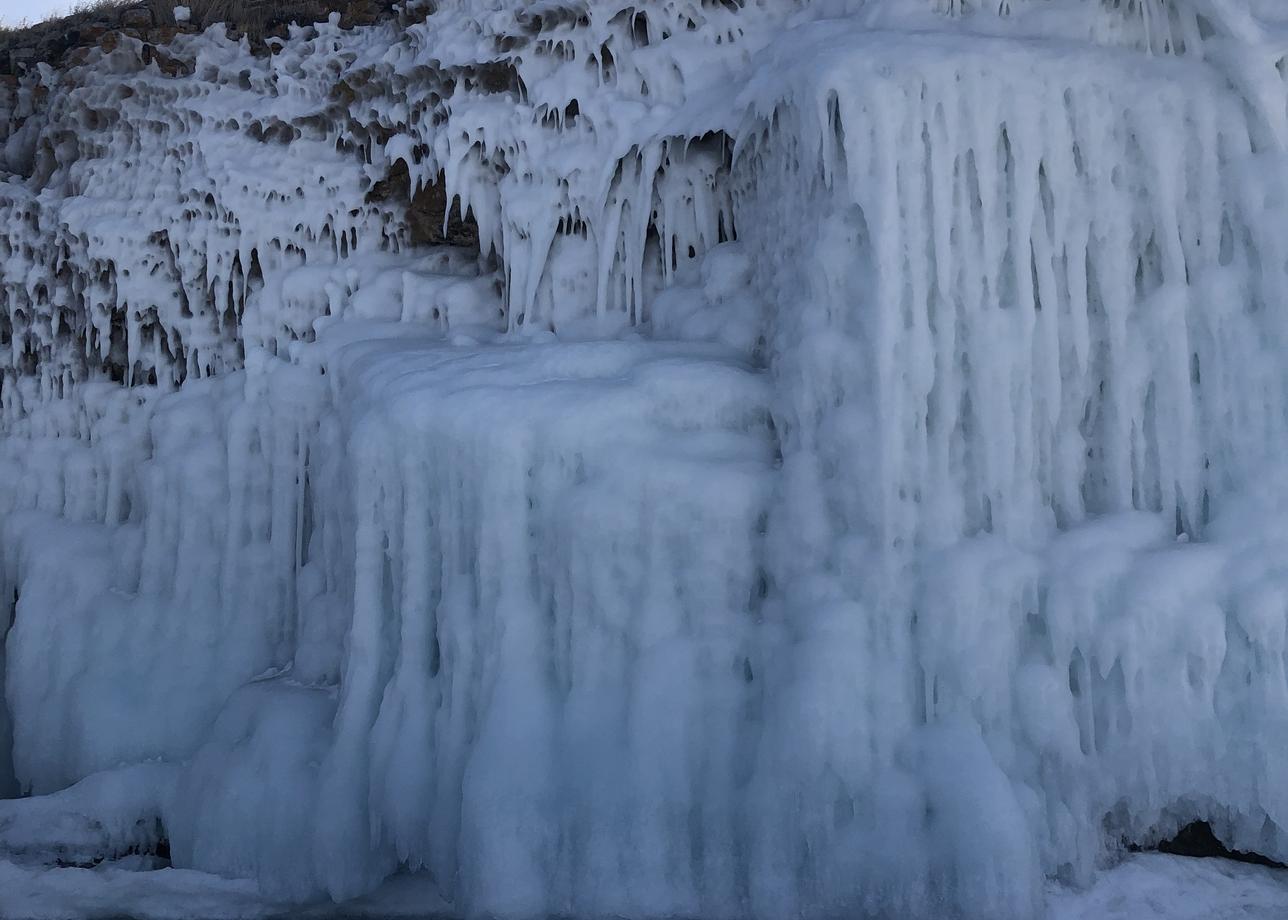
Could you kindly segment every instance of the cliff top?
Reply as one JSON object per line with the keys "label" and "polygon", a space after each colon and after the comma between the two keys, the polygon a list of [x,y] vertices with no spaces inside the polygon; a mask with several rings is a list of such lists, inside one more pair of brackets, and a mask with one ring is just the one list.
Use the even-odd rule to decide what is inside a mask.
{"label": "cliff top", "polygon": [[43,62],[57,67],[69,52],[99,43],[107,34],[121,32],[154,44],[164,44],[180,32],[198,32],[216,23],[226,23],[232,37],[247,36],[253,50],[266,51],[264,39],[274,36],[286,37],[288,24],[310,24],[326,20],[331,13],[340,11],[342,28],[371,24],[394,12],[394,0],[189,0],[185,4],[172,0],[88,0],[66,15],[14,28],[0,27],[0,77],[12,78]]}

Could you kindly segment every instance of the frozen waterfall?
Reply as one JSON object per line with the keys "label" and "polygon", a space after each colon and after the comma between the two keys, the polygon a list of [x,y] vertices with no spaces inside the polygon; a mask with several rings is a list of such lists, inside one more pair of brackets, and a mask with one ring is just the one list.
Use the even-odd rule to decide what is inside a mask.
{"label": "frozen waterfall", "polygon": [[441,0],[360,27],[296,26],[261,54],[220,25],[177,33],[163,50],[128,33],[0,87],[0,596],[13,603],[1,660],[0,787],[40,797],[0,802],[0,848],[47,853],[50,834],[19,833],[23,820],[69,829],[71,853],[112,856],[167,840],[175,864],[248,880],[283,900],[357,897],[399,870],[425,870],[459,915],[1041,920],[1049,882],[1082,887],[1123,853],[1205,820],[1226,846],[1288,863],[1288,17],[1277,0]]}

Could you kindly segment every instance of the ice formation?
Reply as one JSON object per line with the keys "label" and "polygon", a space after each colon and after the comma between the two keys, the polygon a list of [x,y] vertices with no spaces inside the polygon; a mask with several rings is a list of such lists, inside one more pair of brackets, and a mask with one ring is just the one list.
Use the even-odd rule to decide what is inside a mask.
{"label": "ice formation", "polygon": [[[217,26],[158,47],[124,36],[0,95],[0,591],[15,602],[3,652],[0,784],[50,797],[24,800],[82,848],[110,856],[166,835],[176,864],[254,880],[272,898],[357,897],[400,868],[425,870],[462,915],[1041,918],[1048,880],[1081,886],[1127,842],[1146,845],[1202,818],[1232,847],[1288,861],[1288,526],[1288,372],[1288,19],[1274,0],[796,0],[446,0],[369,27],[298,26],[261,56]],[[391,187],[439,204],[427,239]],[[0,848],[50,848],[6,828],[0,808]],[[73,816],[102,811],[93,834]]]}

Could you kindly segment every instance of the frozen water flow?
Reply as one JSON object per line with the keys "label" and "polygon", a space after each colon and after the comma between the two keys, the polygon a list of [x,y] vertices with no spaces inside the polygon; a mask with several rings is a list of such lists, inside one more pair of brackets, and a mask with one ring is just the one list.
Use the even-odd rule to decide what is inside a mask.
{"label": "frozen water flow", "polygon": [[[1079,915],[1061,886],[1089,886],[1129,843],[1148,846],[1201,819],[1230,847],[1288,862],[1288,573],[1288,370],[1288,17],[1273,0],[812,0],[541,0],[441,0],[367,27],[296,26],[262,55],[218,25],[158,47],[125,35],[0,87],[0,591],[11,622],[3,643],[0,788],[39,795],[0,804],[0,877],[53,896],[61,880],[32,881],[30,861],[86,862],[169,845],[172,893],[204,888],[188,869],[226,875],[232,913],[369,894],[396,872],[433,880],[434,907],[472,916],[941,917],[1018,920]],[[136,895],[116,865],[84,889]],[[1138,857],[1106,878],[1131,880],[1150,859]]]}

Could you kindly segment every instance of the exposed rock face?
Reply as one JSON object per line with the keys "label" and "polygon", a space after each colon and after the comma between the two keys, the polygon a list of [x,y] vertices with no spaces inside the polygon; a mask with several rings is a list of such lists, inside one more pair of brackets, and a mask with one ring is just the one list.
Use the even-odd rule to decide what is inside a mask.
{"label": "exposed rock face", "polygon": [[[554,14],[518,17],[488,39],[487,59],[457,52],[451,36],[472,30],[470,12],[448,8],[427,25],[383,24],[345,32],[338,23],[292,28],[290,40],[268,39],[280,53],[259,58],[219,27],[202,35],[175,33],[167,45],[127,31],[104,32],[93,49],[78,48],[66,69],[29,74],[5,95],[2,132],[7,167],[30,181],[4,191],[11,235],[3,252],[17,255],[5,274],[5,339],[12,355],[0,376],[39,376],[37,388],[100,376],[120,381],[174,381],[238,365],[247,342],[271,348],[311,334],[309,323],[326,312],[327,294],[295,288],[279,311],[281,273],[317,260],[321,249],[343,262],[352,252],[446,241],[501,254],[506,273],[507,326],[554,326],[560,306],[546,267],[564,248],[600,249],[591,289],[595,310],[642,320],[645,268],[664,277],[733,233],[726,181],[728,146],[712,147],[656,132],[675,111],[664,96],[680,93],[670,62],[629,52],[683,31],[688,21],[614,15],[596,30],[574,20],[568,37],[544,37],[570,27]],[[692,33],[707,48],[704,68],[713,79],[746,57],[723,38],[739,8],[715,7],[708,27]],[[592,98],[538,76],[574,60],[594,65],[593,84],[608,90]],[[654,113],[631,132],[617,131],[611,105],[633,96]],[[460,130],[443,131],[451,98],[463,94],[491,102],[460,109]],[[596,167],[562,175],[554,150],[582,151]],[[628,203],[640,184],[658,191],[642,215]],[[275,316],[260,318],[256,304],[265,284]],[[521,70],[540,88],[527,88]]]}
{"label": "exposed rock face", "polygon": [[442,245],[458,246],[477,251],[479,246],[478,228],[470,215],[461,216],[459,210],[449,209],[445,177],[442,173],[430,184],[412,191],[409,171],[405,161],[399,160],[393,164],[387,176],[373,184],[368,196],[369,200],[405,204],[404,219],[406,223],[408,240],[413,246]]}

